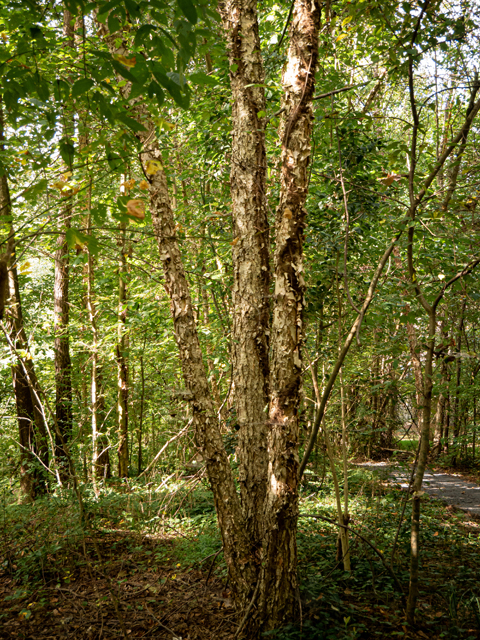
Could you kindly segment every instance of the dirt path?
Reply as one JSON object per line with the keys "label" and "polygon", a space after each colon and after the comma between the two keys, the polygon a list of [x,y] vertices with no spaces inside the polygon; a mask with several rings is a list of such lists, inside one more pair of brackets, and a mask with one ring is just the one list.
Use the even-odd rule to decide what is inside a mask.
{"label": "dirt path", "polygon": [[[426,493],[433,497],[473,515],[480,516],[480,486],[472,482],[466,480],[460,476],[429,471],[424,475],[423,489]],[[388,479],[399,485],[404,489],[408,488],[411,472],[411,468],[398,466],[387,463],[375,463],[374,462],[357,465],[362,467],[377,471],[383,476],[388,476]]]}

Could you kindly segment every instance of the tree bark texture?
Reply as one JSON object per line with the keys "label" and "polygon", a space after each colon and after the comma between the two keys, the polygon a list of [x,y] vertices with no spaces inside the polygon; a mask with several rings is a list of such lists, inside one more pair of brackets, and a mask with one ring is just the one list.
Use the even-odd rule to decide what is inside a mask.
{"label": "tree bark texture", "polygon": [[163,167],[153,174],[147,170],[152,161],[161,163],[161,153],[155,140],[141,154],[142,165],[146,168],[145,173],[150,185],[150,207],[155,235],[164,272],[164,285],[169,299],[185,386],[191,395],[192,416],[196,442],[204,458],[214,498],[220,530],[222,534],[224,554],[229,572],[230,581],[237,605],[241,608],[247,606],[252,584],[255,584],[256,568],[251,553],[251,545],[246,530],[229,462],[222,439],[198,336],[192,302],[176,234],[174,217],[169,198],[167,180]]}
{"label": "tree bark texture", "polygon": [[[222,7],[230,57],[233,99],[233,147],[231,179],[235,232],[233,243],[234,285],[233,357],[237,415],[241,428],[239,441],[240,497],[237,491],[221,435],[196,328],[196,319],[180,252],[161,153],[154,134],[154,125],[141,104],[132,104],[132,112],[149,131],[138,135],[145,145],[140,158],[150,189],[150,209],[168,294],[185,385],[190,394],[196,442],[204,458],[215,502],[230,582],[239,611],[249,613],[244,632],[249,638],[293,620],[297,599],[297,552],[296,548],[298,445],[298,408],[300,392],[302,321],[304,286],[302,252],[313,114],[312,101],[317,60],[320,13],[318,4],[295,0],[290,36],[289,62],[283,75],[285,116],[281,129],[283,175],[277,221],[276,280],[273,352],[275,370],[270,374],[273,385],[269,388],[268,348],[269,286],[269,247],[265,189],[265,126],[257,113],[265,108],[263,88],[250,86],[264,83],[255,3],[250,0],[237,0]],[[271,398],[268,422],[264,412]]]}
{"label": "tree bark texture", "polygon": [[233,128],[230,183],[234,224],[234,235],[232,252],[234,281],[232,294],[233,310],[232,351],[236,414],[239,427],[237,453],[239,465],[239,477],[242,505],[248,534],[259,550],[261,543],[262,513],[265,496],[267,472],[267,415],[265,411],[269,396],[269,364],[268,345],[270,267],[269,244],[269,226],[266,208],[266,158],[265,135],[265,100],[263,63],[261,54],[256,0],[228,0],[223,7],[223,21],[229,53]]}
{"label": "tree bark texture", "polygon": [[318,39],[320,23],[320,4],[316,1],[296,0],[293,9],[287,62],[282,77],[284,115],[280,129],[282,148],[282,167],[280,200],[276,215],[276,239],[274,261],[275,292],[271,337],[272,342],[268,450],[269,455],[267,493],[265,508],[265,527],[266,537],[262,560],[263,579],[259,596],[260,606],[269,627],[274,628],[293,618],[296,606],[297,576],[297,557],[296,536],[298,512],[298,446],[299,438],[298,415],[301,379],[301,352],[305,283],[303,273],[303,242],[306,213],[305,205],[308,187],[308,169],[311,151],[311,135],[314,117],[312,103],[318,54]]}

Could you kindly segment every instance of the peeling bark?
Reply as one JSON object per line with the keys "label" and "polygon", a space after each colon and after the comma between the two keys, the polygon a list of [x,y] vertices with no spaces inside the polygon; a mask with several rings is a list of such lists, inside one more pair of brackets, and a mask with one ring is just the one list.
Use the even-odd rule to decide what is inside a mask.
{"label": "peeling bark", "polygon": [[[213,494],[223,542],[223,547],[231,584],[238,607],[246,606],[248,593],[256,575],[249,538],[247,534],[229,462],[221,436],[216,413],[209,386],[196,326],[194,311],[175,229],[175,223],[168,193],[167,179],[163,167],[153,175],[146,175],[150,185],[150,205],[155,235],[165,275],[164,285],[171,302],[171,310],[185,386],[190,393],[196,443],[204,458]],[[140,155],[144,168],[152,160],[161,161],[161,154],[155,141]]]}
{"label": "peeling bark", "polygon": [[265,113],[264,71],[261,53],[256,0],[228,0],[223,7],[223,21],[229,54],[232,101],[232,119],[233,131],[230,181],[234,224],[233,267],[233,301],[232,356],[236,414],[239,427],[237,453],[239,465],[239,478],[242,504],[247,530],[255,547],[260,548],[262,533],[262,513],[266,490],[267,468],[267,416],[265,408],[269,400],[269,367],[268,344],[270,267],[269,244],[269,227],[266,208],[266,172],[265,117],[257,114]]}
{"label": "peeling bark", "polygon": [[296,568],[297,562],[296,531],[298,512],[298,408],[300,399],[302,331],[305,283],[303,275],[303,237],[306,215],[305,204],[308,186],[308,168],[311,151],[311,135],[314,117],[312,103],[318,54],[318,38],[320,23],[320,6],[316,1],[296,0],[293,9],[287,65],[282,76],[284,117],[281,124],[282,156],[281,196],[276,216],[276,241],[274,261],[275,282],[274,307],[271,335],[272,345],[271,374],[270,429],[268,441],[269,459],[267,494],[265,509],[266,542],[262,562],[264,582],[260,596],[260,605],[271,629],[293,618],[296,606],[297,577]]}

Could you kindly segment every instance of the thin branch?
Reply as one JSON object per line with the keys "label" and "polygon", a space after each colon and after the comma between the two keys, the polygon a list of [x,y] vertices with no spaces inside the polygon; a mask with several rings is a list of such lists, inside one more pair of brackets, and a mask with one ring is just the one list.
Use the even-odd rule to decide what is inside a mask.
{"label": "thin branch", "polygon": [[321,402],[316,413],[315,420],[307,447],[301,464],[299,468],[298,477],[300,481],[314,446],[321,422],[323,418],[328,400],[339,372],[341,368],[353,340],[362,322],[364,316],[373,298],[378,281],[389,258],[395,246],[404,231],[400,230],[396,235],[384,253],[373,276],[360,312],[354,322],[346,339],[343,347],[338,357],[323,393]]}

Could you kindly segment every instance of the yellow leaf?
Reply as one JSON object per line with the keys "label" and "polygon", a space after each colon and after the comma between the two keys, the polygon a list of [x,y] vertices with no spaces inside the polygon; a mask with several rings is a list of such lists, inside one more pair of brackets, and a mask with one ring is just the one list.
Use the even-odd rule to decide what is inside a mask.
{"label": "yellow leaf", "polygon": [[139,188],[143,190],[148,190],[149,186],[149,183],[145,180],[141,180],[139,184]]}
{"label": "yellow leaf", "polygon": [[160,117],[161,118],[158,118],[156,123],[159,127],[169,131],[171,131],[175,129],[175,124],[172,123]]}
{"label": "yellow leaf", "polygon": [[343,20],[341,24],[342,28],[343,27],[347,24],[352,21],[353,16],[349,16]]}
{"label": "yellow leaf", "polygon": [[129,200],[126,205],[127,210],[127,214],[138,219],[145,219],[145,203],[141,200],[136,199],[134,200]]}
{"label": "yellow leaf", "polygon": [[155,160],[148,160],[146,164],[146,166],[145,171],[148,176],[153,175],[154,175],[159,171],[162,169],[162,165],[159,161]]}
{"label": "yellow leaf", "polygon": [[133,57],[129,59],[124,56],[124,55],[119,54],[115,56],[116,60],[128,68],[133,68],[136,63],[136,59],[137,58]]}
{"label": "yellow leaf", "polygon": [[120,186],[126,188],[124,189],[129,190],[133,188],[135,184],[135,180],[134,179],[130,179],[121,184]]}
{"label": "yellow leaf", "polygon": [[343,39],[343,38],[347,37],[348,34],[346,33],[342,34],[340,34],[336,39],[337,42]]}
{"label": "yellow leaf", "polygon": [[380,181],[386,186],[390,186],[394,181],[396,176],[393,174],[389,174],[385,177],[383,177],[379,178],[379,182]]}
{"label": "yellow leaf", "polygon": [[27,261],[22,265],[20,267],[20,273],[25,274],[29,274],[30,272],[30,268],[31,266],[29,261]]}
{"label": "yellow leaf", "polygon": [[234,246],[238,243],[239,237],[236,237],[231,243],[232,246]]}

